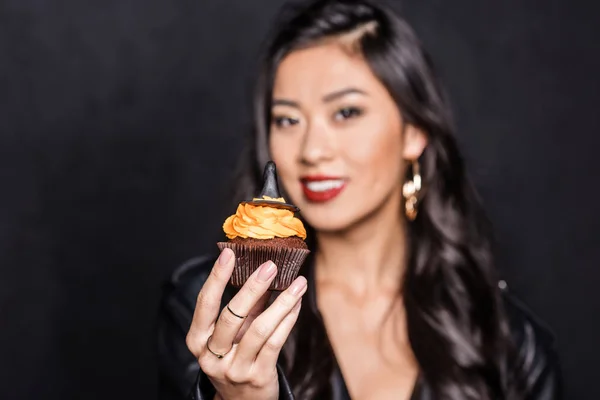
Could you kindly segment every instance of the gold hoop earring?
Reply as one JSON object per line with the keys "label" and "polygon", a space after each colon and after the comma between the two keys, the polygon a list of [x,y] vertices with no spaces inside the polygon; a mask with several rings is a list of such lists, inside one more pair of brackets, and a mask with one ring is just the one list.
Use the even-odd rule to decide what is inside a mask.
{"label": "gold hoop earring", "polygon": [[404,183],[402,192],[405,200],[405,212],[407,217],[410,221],[414,221],[417,215],[418,211],[417,206],[419,201],[418,196],[421,189],[421,177],[419,169],[419,165],[417,160],[412,160],[412,173],[413,175],[412,179]]}

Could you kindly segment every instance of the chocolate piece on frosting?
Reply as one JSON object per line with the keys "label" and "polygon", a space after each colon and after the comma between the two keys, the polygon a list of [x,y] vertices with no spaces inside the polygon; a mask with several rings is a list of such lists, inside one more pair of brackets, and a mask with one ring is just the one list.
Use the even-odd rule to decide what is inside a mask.
{"label": "chocolate piece on frosting", "polygon": [[276,166],[273,161],[268,161],[265,167],[263,175],[263,187],[259,197],[249,201],[242,202],[241,204],[250,204],[258,206],[267,206],[275,208],[284,209],[294,212],[298,212],[299,208],[291,204],[285,202],[285,201],[280,194],[277,181]]}
{"label": "chocolate piece on frosting", "polygon": [[293,215],[298,209],[293,205],[286,203],[284,198],[280,197],[277,181],[275,164],[271,161],[266,164],[264,175],[264,186],[259,198],[240,203],[235,213],[226,219],[223,225],[223,229],[228,239],[233,239],[237,237],[258,239],[262,240],[278,238],[298,237],[302,239],[306,239],[306,231],[301,220]]}

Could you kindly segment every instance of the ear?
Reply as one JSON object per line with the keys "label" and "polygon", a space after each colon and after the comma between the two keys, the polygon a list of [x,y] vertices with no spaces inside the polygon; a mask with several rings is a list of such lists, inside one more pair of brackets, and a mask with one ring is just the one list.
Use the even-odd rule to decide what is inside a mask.
{"label": "ear", "polygon": [[427,136],[423,130],[411,124],[406,124],[404,131],[403,140],[404,138],[403,157],[407,160],[415,160],[419,158],[427,145]]}

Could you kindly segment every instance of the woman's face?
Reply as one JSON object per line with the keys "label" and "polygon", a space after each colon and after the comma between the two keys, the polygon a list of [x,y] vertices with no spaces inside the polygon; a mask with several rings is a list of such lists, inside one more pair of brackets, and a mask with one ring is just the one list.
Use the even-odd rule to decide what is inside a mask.
{"label": "woman's face", "polygon": [[292,202],[298,206],[307,222],[318,231],[344,231],[384,207],[398,213],[401,202],[401,189],[404,182],[406,161],[418,158],[426,144],[425,135],[413,126],[404,124],[399,110],[387,90],[375,76],[360,55],[351,53],[339,44],[327,43],[291,52],[281,63],[276,74],[273,93],[272,124],[270,128],[270,154],[277,166],[278,174]]}

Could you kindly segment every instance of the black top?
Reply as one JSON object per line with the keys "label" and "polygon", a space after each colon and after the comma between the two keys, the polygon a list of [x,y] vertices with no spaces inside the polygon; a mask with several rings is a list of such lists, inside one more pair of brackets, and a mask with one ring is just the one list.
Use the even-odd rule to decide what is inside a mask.
{"label": "black top", "polygon": [[[210,382],[200,369],[197,361],[187,348],[185,339],[191,323],[197,296],[209,273],[216,259],[213,255],[190,260],[177,269],[166,286],[160,311],[158,345],[160,369],[160,400],[181,400],[185,399],[206,400],[213,400],[215,392]],[[519,350],[519,358],[527,361],[523,363],[529,391],[526,400],[556,400],[561,398],[559,365],[556,352],[554,339],[548,328],[543,325],[540,321],[505,289],[503,295],[512,333]],[[335,368],[331,379],[333,391],[333,400],[351,400],[346,385],[339,368]],[[418,378],[410,400],[433,400],[431,391],[426,382]],[[293,400],[294,398],[282,369],[278,366],[280,390],[279,400]],[[316,298],[312,274],[306,276],[309,282],[307,295],[308,305],[316,310]],[[222,300],[223,308],[234,294],[236,289],[228,286]]]}

